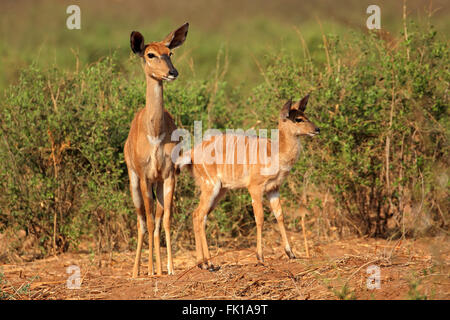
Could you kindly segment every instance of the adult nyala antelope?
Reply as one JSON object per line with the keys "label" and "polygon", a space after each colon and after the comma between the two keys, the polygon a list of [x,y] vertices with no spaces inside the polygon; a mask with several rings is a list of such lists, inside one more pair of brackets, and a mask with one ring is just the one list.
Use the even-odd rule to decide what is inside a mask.
{"label": "adult nyala antelope", "polygon": [[[132,277],[137,277],[139,273],[142,245],[147,225],[149,248],[148,274],[153,276],[153,238],[155,243],[157,274],[161,276],[160,242],[159,235],[161,218],[164,214],[163,221],[166,239],[168,264],[168,274],[173,274],[173,266],[170,235],[170,221],[173,193],[175,185],[174,165],[171,159],[171,154],[175,144],[171,140],[171,134],[176,128],[173,118],[163,107],[163,80],[172,81],[177,78],[178,73],[171,61],[172,50],[183,44],[187,36],[189,24],[188,22],[168,35],[161,42],[144,43],[144,38],[139,32],[133,31],[130,37],[131,50],[143,59],[147,86],[146,91],[146,104],[144,108],[137,112],[132,122],[128,137],[124,147],[124,154],[129,176],[132,199],[137,212],[138,242]],[[153,214],[153,192],[156,188],[156,207],[155,218]]]}
{"label": "adult nyala antelope", "polygon": [[[257,229],[257,259],[263,264],[262,238],[263,216],[263,209],[262,202],[263,194],[267,193],[271,208],[277,220],[281,234],[285,251],[289,258],[293,259],[295,256],[291,249],[284,226],[284,220],[279,195],[279,189],[283,181],[299,157],[300,149],[299,137],[303,135],[314,136],[320,132],[319,128],[308,120],[304,112],[308,101],[309,95],[294,104],[290,99],[281,110],[278,124],[279,136],[277,153],[273,140],[249,135],[225,134],[213,136],[194,147],[177,160],[177,170],[186,167],[190,169],[201,192],[199,205],[193,213],[193,222],[195,235],[197,262],[200,268],[212,271],[217,270],[211,262],[205,231],[206,217],[214,208],[222,196],[230,189],[247,188],[251,196]],[[266,146],[267,162],[259,157],[253,162],[249,161],[255,155],[261,154],[261,146]],[[210,156],[213,152],[215,159],[223,159],[222,163],[212,162]],[[205,150],[211,150],[209,156]],[[273,161],[278,161],[275,167]]]}

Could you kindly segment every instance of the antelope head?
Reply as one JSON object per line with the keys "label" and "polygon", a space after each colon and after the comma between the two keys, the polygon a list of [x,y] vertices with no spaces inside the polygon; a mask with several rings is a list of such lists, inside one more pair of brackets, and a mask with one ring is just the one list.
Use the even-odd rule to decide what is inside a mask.
{"label": "antelope head", "polygon": [[284,105],[280,113],[280,123],[283,127],[290,135],[295,136],[301,136],[303,135],[314,136],[320,133],[320,129],[312,122],[309,120],[305,114],[306,105],[308,104],[309,95],[307,95],[299,101],[294,103],[291,99]]}
{"label": "antelope head", "polygon": [[133,31],[130,36],[130,43],[132,51],[139,56],[143,58],[145,64],[144,68],[146,75],[160,81],[162,80],[171,81],[175,80],[178,76],[178,72],[171,62],[172,50],[180,46],[184,43],[188,32],[189,24],[186,23],[169,34],[161,41],[157,42],[151,42],[145,45],[144,38],[140,32]]}

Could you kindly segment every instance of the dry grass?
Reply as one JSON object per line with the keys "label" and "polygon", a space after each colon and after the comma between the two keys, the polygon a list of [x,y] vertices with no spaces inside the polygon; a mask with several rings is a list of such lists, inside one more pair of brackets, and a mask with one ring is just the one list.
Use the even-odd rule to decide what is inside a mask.
{"label": "dry grass", "polygon": [[[130,279],[134,253],[130,252],[96,255],[84,253],[69,253],[42,260],[1,266],[4,276],[1,292],[6,298],[13,299],[234,299],[424,299],[450,299],[449,246],[448,238],[429,238],[417,240],[404,240],[395,242],[373,239],[355,239],[327,242],[309,239],[311,258],[305,258],[301,233],[290,233],[290,237],[300,259],[288,260],[279,244],[279,234],[274,231],[267,231],[265,237],[265,265],[257,265],[253,248],[234,247],[213,248],[213,263],[221,265],[221,269],[214,273],[198,269],[195,265],[194,251],[178,251],[175,255],[175,276],[150,277],[143,275],[137,279]],[[76,290],[66,289],[67,276],[66,268],[71,265],[80,266],[82,282],[81,288]],[[366,271],[369,265],[378,265],[381,270],[381,289],[369,290],[366,285],[368,275]]]}

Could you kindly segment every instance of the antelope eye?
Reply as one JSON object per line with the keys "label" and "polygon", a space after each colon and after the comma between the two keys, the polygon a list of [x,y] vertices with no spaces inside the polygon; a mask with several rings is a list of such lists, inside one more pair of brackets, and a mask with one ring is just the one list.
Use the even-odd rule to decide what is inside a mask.
{"label": "antelope eye", "polygon": [[301,118],[297,118],[296,117],[295,122],[299,123],[305,121]]}
{"label": "antelope eye", "polygon": [[149,59],[156,57],[153,53],[149,53],[147,54],[148,58],[151,58]]}
{"label": "antelope eye", "polygon": [[170,58],[173,54],[171,51],[169,54],[169,56]]}

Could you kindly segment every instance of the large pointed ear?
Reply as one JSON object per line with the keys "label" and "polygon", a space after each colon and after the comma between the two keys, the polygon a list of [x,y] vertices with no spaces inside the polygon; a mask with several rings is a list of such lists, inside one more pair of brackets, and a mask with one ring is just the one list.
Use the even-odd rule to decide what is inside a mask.
{"label": "large pointed ear", "polygon": [[144,38],[141,33],[137,32],[138,31],[133,31],[130,36],[130,43],[132,51],[142,57],[144,54],[145,45],[144,44]]}
{"label": "large pointed ear", "polygon": [[289,117],[289,113],[291,109],[292,103],[292,99],[289,99],[282,108],[280,114],[280,118],[283,119],[283,120],[288,118]]}
{"label": "large pointed ear", "polygon": [[292,108],[293,109],[295,109],[304,112],[306,108],[306,106],[308,102],[309,96],[309,94],[307,95],[299,101],[294,104]]}
{"label": "large pointed ear", "polygon": [[186,23],[180,27],[166,36],[162,42],[170,49],[174,49],[182,45],[184,42],[187,36],[189,25],[189,23]]}

